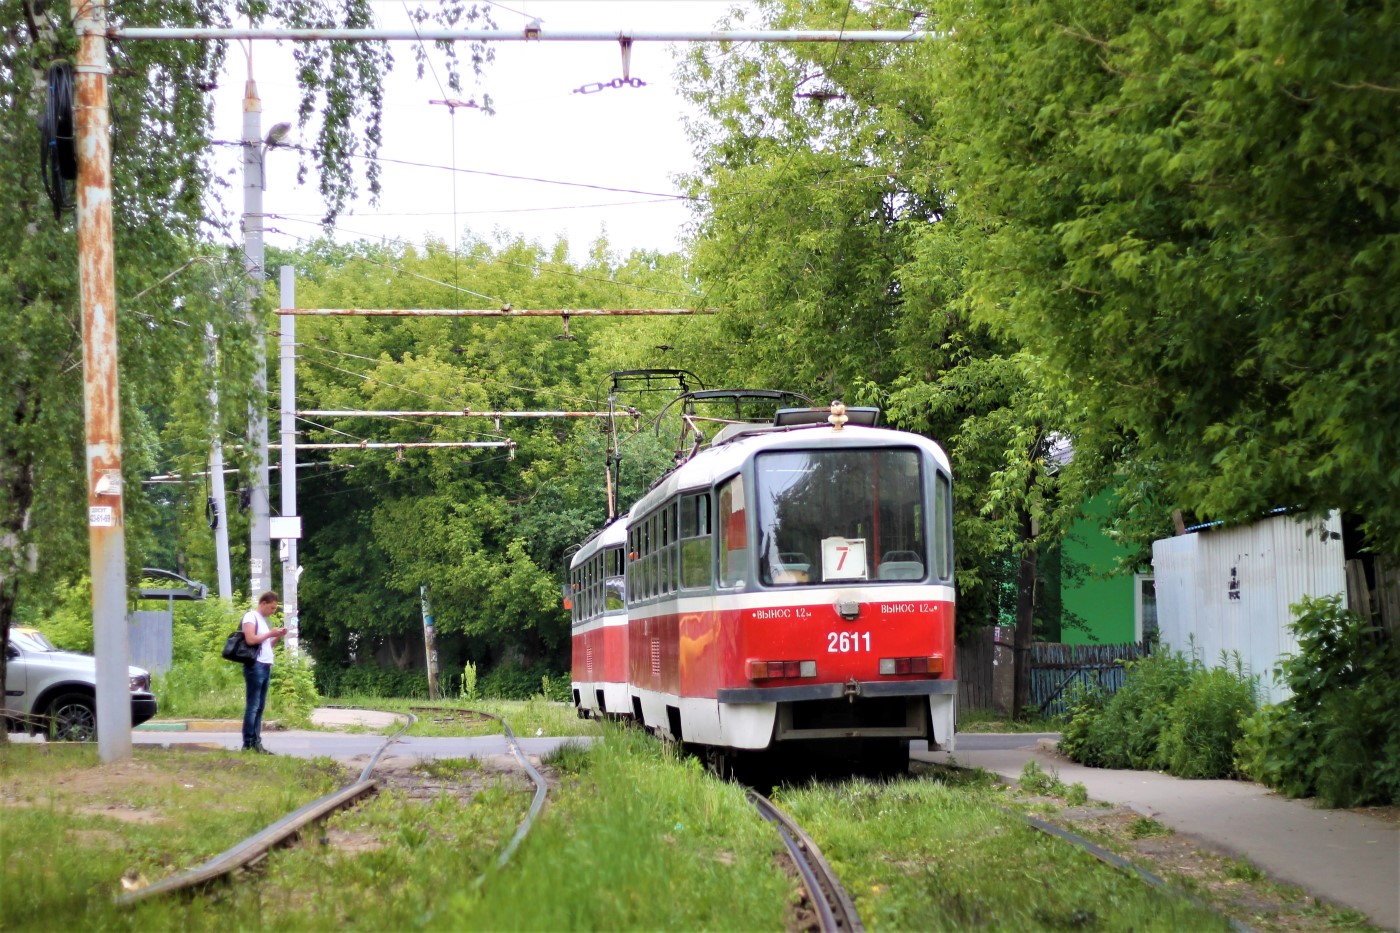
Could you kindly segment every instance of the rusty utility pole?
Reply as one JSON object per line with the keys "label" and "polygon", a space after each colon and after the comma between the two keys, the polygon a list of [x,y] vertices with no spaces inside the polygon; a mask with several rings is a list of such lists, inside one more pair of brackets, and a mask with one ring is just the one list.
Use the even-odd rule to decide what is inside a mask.
{"label": "rusty utility pole", "polygon": [[113,240],[111,165],[107,81],[106,6],[74,0],[70,7],[80,43],[76,71],[77,222],[83,349],[85,431],[88,477],[88,515],[96,663],[96,721],[99,757],[106,763],[132,757],[128,659],[127,600],[122,483],[122,459]]}
{"label": "rusty utility pole", "polygon": [[429,584],[420,584],[420,592],[425,645],[426,662],[429,693],[430,700],[440,700],[440,693],[438,679],[438,658],[435,635],[435,622],[430,605]]}

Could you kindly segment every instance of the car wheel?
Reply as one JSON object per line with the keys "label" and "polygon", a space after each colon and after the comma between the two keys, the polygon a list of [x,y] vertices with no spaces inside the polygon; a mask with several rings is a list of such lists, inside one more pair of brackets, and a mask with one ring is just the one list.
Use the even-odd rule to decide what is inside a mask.
{"label": "car wheel", "polygon": [[74,693],[58,696],[48,708],[48,739],[58,741],[92,741],[96,736],[95,702],[93,698],[83,694]]}

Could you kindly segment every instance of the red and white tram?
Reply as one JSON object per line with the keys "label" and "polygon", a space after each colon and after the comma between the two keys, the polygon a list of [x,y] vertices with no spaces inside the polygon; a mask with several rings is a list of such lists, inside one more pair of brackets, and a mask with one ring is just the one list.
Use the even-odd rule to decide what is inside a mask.
{"label": "red and white tram", "polygon": [[571,595],[573,696],[575,704],[582,715],[630,715],[631,709],[627,681],[627,619],[624,592],[626,521],[618,519],[587,540],[571,560]]}
{"label": "red and white tram", "polygon": [[[845,422],[846,409],[835,405],[831,424],[824,410],[786,410],[773,425],[729,425],[711,445],[674,470],[633,506],[627,517],[627,689],[633,715],[652,729],[722,756],[745,750],[817,748],[905,766],[910,739],[927,739],[932,747],[953,748],[956,698],[951,473],[946,455],[936,443],[919,435]],[[575,637],[575,679],[583,682],[578,643]],[[850,410],[851,415],[874,422],[874,410]]]}

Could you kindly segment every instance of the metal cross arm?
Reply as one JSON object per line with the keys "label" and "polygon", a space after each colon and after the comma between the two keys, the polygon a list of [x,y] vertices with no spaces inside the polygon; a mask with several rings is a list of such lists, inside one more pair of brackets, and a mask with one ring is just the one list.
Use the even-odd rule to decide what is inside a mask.
{"label": "metal cross arm", "polygon": [[361,309],[293,308],[285,307],[277,310],[277,314],[283,316],[348,316],[441,317],[593,317],[671,315],[711,315],[717,313],[717,309],[711,308],[692,309],[684,308],[569,309],[514,309],[509,307],[488,309]]}
{"label": "metal cross arm", "polygon": [[317,28],[205,27],[109,27],[95,34],[114,40],[193,40],[216,41],[243,40],[341,41],[599,42],[688,42],[711,43],[738,42],[813,43],[908,43],[941,38],[946,34],[922,30],[715,30],[645,31],[619,30],[574,30],[551,32],[536,28],[517,31],[448,29]]}

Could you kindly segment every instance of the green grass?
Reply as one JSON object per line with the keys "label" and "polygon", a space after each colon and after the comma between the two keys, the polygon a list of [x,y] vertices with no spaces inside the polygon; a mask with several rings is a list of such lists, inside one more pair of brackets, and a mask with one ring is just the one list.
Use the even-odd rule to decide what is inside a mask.
{"label": "green grass", "polygon": [[970,733],[1051,733],[1060,731],[1062,723],[1057,719],[1043,717],[1037,714],[1028,714],[1017,720],[1010,719],[1007,715],[993,710],[959,709],[957,721],[956,731]]}
{"label": "green grass", "polygon": [[179,901],[153,904],[120,913],[111,900],[123,891],[122,878],[145,884],[194,867],[298,807],[346,782],[344,772],[333,762],[186,750],[137,749],[131,761],[102,766],[93,747],[9,745],[0,747],[0,784],[5,804],[0,832],[0,887],[4,908],[0,924],[9,929],[121,929],[146,930],[212,926],[217,915],[200,924]]}
{"label": "green grass", "polygon": [[704,771],[697,760],[677,758],[674,749],[639,733],[609,726],[585,757],[572,750],[561,758],[580,769],[552,796],[546,820],[538,825],[507,870],[489,878],[481,891],[459,890],[434,921],[450,929],[529,930],[782,930],[791,883],[773,866],[772,853],[780,846],[771,829],[758,818],[737,785],[720,782]]}
{"label": "green grass", "polygon": [[1220,917],[1108,867],[1073,845],[1038,833],[1001,809],[1002,794],[968,787],[953,788],[931,779],[914,779],[882,785],[862,781],[784,790],[778,800],[813,836],[837,870],[868,928],[875,930],[959,930],[971,927],[1014,930],[1224,930],[1228,925]]}

